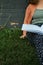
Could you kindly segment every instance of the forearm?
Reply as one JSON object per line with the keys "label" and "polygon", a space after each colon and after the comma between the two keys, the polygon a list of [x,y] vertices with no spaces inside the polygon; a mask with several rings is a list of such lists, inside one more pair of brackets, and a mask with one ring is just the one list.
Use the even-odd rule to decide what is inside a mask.
{"label": "forearm", "polygon": [[27,36],[26,35],[27,31],[23,31],[23,35]]}

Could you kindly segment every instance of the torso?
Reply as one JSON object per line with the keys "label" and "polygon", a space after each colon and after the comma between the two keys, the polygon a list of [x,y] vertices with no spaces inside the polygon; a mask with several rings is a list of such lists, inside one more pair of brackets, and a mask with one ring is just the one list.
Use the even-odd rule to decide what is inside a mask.
{"label": "torso", "polygon": [[33,24],[39,23],[43,23],[43,6],[42,8],[38,6],[31,5],[32,17],[33,18],[32,23]]}
{"label": "torso", "polygon": [[43,23],[43,9],[36,9],[33,15],[33,17],[32,24],[41,23]]}

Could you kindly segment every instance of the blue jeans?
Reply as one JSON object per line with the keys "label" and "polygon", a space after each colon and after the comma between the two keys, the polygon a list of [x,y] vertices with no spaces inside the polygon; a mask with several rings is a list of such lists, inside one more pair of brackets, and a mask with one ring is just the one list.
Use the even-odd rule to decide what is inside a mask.
{"label": "blue jeans", "polygon": [[[30,43],[33,44],[34,44],[34,45],[36,49],[39,60],[41,65],[43,65],[43,35],[38,34],[34,33],[31,33],[27,32],[27,38],[28,38]],[[38,23],[40,24],[36,24],[36,25],[41,26],[43,24]]]}

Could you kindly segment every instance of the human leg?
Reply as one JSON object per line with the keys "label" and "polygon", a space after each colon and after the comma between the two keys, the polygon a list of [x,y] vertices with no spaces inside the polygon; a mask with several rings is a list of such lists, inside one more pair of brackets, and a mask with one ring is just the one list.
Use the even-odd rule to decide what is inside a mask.
{"label": "human leg", "polygon": [[35,36],[34,41],[34,43],[37,53],[39,60],[41,65],[43,65],[43,36],[41,35],[35,34],[34,38]]}

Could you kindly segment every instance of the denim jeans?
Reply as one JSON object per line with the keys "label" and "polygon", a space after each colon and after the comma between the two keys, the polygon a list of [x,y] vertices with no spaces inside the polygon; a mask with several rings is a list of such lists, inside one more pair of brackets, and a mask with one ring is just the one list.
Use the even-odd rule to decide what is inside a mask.
{"label": "denim jeans", "polygon": [[[30,43],[33,44],[34,44],[35,47],[37,52],[36,51],[37,54],[41,65],[43,65],[43,35],[38,34],[34,33],[27,32],[27,37]],[[35,25],[41,26],[43,24],[37,24]]]}

